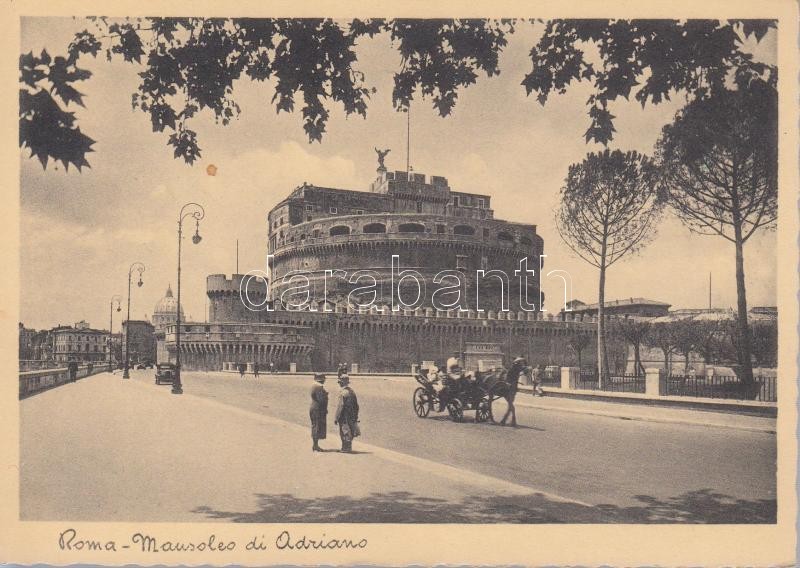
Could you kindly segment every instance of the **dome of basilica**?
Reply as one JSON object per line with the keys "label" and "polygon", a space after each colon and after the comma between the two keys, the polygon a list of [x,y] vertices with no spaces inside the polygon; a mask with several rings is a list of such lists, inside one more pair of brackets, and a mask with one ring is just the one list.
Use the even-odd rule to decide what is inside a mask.
{"label": "dome of basilica", "polygon": [[[158,331],[162,331],[167,324],[174,323],[177,306],[177,300],[174,296],[170,286],[169,286],[164,297],[157,302],[154,308],[152,316],[152,322]],[[181,306],[181,319],[184,320],[184,312]]]}

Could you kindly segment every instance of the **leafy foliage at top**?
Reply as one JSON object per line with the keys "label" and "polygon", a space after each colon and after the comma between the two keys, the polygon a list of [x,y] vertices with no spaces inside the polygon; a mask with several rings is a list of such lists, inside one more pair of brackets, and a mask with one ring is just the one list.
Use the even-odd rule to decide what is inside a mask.
{"label": "leafy foliage at top", "polygon": [[[374,91],[357,68],[356,48],[361,40],[387,34],[400,56],[400,68],[394,75],[393,105],[406,111],[416,92],[430,100],[441,117],[451,114],[461,89],[474,84],[481,73],[489,77],[499,74],[499,56],[519,22],[511,20],[455,19],[355,19],[346,22],[327,19],[264,19],[154,18],[119,20],[90,18],[93,27],[76,34],[65,57],[22,55],[20,59],[20,146],[26,147],[46,165],[50,158],[80,167],[88,165],[85,156],[94,141],[80,131],[69,105],[84,105],[76,84],[89,78],[90,72],[77,66],[80,56],[104,54],[108,60],[118,58],[139,68],[140,85],[132,98],[132,106],[148,114],[154,131],[165,132],[175,156],[191,164],[201,156],[201,148],[190,121],[199,111],[209,112],[223,126],[238,117],[241,111],[233,96],[236,80],[272,81],[275,89],[270,101],[278,112],[294,112],[297,103],[306,135],[311,142],[322,140],[332,105],[340,105],[346,115],[366,116],[368,100]],[[759,41],[775,23],[768,21],[712,21],[573,20],[548,22],[543,36],[531,52],[533,68],[522,83],[543,104],[552,92],[564,92],[573,81],[590,80],[596,90],[589,101],[590,128],[586,139],[606,143],[613,137],[613,118],[607,104],[620,96],[627,97],[640,82],[635,98],[657,104],[675,90],[684,90],[702,98],[714,92],[732,72],[738,82],[755,77],[774,82],[775,69],[756,63],[742,49],[742,38],[753,36]],[[598,69],[587,61],[582,50],[587,43],[598,46],[602,64]]]}
{"label": "leafy foliage at top", "polygon": [[[614,128],[609,103],[621,98],[628,100],[631,95],[644,106],[647,102],[658,104],[681,90],[688,93],[691,99],[702,99],[714,94],[732,80],[741,86],[757,78],[773,85],[777,82],[777,68],[753,60],[753,56],[742,49],[745,40],[752,36],[759,42],[776,23],[770,20],[555,20],[547,23],[544,35],[531,51],[533,70],[522,80],[528,94],[536,93],[538,101],[544,105],[551,93],[565,93],[571,84],[583,81],[590,82],[594,90],[587,101],[590,125],[585,134],[586,140],[606,144],[613,138]],[[600,66],[592,64],[588,50],[596,51],[600,61]]]}
{"label": "leafy foliage at top", "polygon": [[[31,52],[20,56],[20,82],[23,87],[19,92],[19,127],[20,147],[28,146],[45,168],[50,159],[61,162],[66,170],[72,165],[79,169],[88,165],[86,154],[92,151],[93,140],[81,132],[73,112],[68,112],[61,107],[72,103],[83,106],[82,94],[72,85],[77,82],[86,80],[90,75],[88,71],[77,67],[73,50],[68,58],[60,56],[53,58],[44,49],[38,57]],[[90,44],[84,49],[94,49]]]}

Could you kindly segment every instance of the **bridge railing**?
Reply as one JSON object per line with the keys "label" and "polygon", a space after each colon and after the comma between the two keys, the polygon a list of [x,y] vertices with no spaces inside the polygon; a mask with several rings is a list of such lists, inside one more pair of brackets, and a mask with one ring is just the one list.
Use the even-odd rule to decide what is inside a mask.
{"label": "bridge railing", "polygon": [[[19,398],[20,400],[46,390],[68,383],[71,379],[68,367],[57,368],[19,372]],[[108,370],[108,364],[101,362],[79,365],[76,375],[76,380],[90,376]]]}

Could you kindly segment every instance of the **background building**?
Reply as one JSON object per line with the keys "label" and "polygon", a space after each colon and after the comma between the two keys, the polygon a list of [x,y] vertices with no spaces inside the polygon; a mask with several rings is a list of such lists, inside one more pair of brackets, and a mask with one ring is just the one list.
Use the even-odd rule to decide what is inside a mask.
{"label": "background building", "polygon": [[[669,312],[670,304],[663,302],[640,297],[623,299],[607,300],[604,304],[604,311],[607,316],[626,316],[653,317],[666,316]],[[577,299],[567,303],[571,308],[571,312],[574,317],[593,317],[598,315],[599,303],[585,304]],[[562,310],[562,314],[569,313]]]}
{"label": "background building", "polygon": [[19,324],[19,352],[18,356],[19,360],[29,360],[34,359],[34,349],[33,340],[37,333],[35,330],[26,328],[21,321]]}
{"label": "background building", "polygon": [[127,320],[122,322],[122,336],[123,358],[125,357],[124,349],[127,347],[129,353],[128,360],[131,365],[141,362],[156,362],[156,343],[154,327],[152,323],[146,320]]}
{"label": "background building", "polygon": [[86,362],[92,362],[107,361],[108,353],[108,347],[107,342],[108,332],[104,330],[93,329],[84,321],[76,323],[74,327],[61,327],[52,329],[53,347],[53,356],[56,362],[62,363],[71,361]]}
{"label": "background building", "polygon": [[[176,321],[177,307],[177,300],[174,296],[169,284],[165,294],[155,305],[152,316],[156,345],[156,362],[168,362],[170,359],[166,348],[165,339],[166,328],[170,325],[174,325]],[[185,321],[183,310],[181,306],[181,322]]]}

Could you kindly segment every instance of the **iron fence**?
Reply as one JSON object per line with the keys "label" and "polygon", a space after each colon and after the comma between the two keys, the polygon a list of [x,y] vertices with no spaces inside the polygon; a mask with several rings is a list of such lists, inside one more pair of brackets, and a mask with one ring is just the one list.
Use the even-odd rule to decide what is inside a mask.
{"label": "iron fence", "polygon": [[747,400],[754,400],[766,402],[777,402],[777,378],[765,376],[754,377],[754,382],[748,385],[735,376],[671,375],[666,381],[666,395],[675,396],[688,396],[706,398]]}
{"label": "iron fence", "polygon": [[596,369],[581,369],[577,381],[576,388],[586,390],[600,390],[610,392],[622,392],[645,393],[645,376],[641,374],[637,376],[633,374],[612,373],[601,386]]}
{"label": "iron fence", "polygon": [[589,390],[599,390],[599,385],[596,369],[590,369],[582,368],[579,373],[576,386],[578,389]]}
{"label": "iron fence", "polygon": [[646,380],[644,375],[626,374],[611,374],[602,386],[602,390],[606,391],[615,392],[645,393]]}

